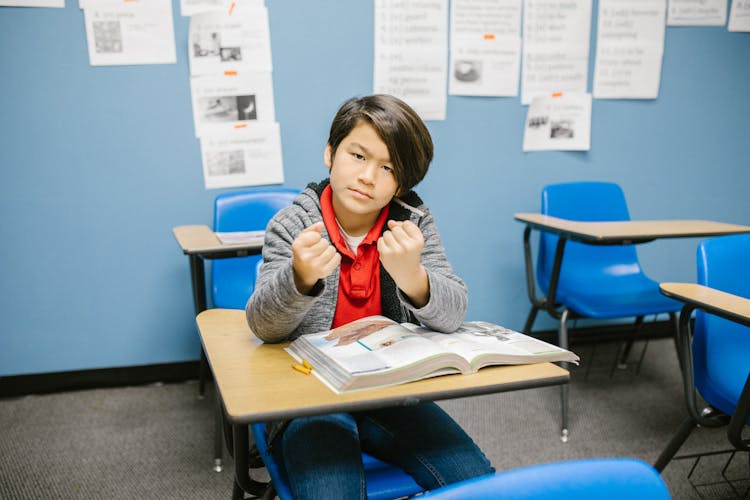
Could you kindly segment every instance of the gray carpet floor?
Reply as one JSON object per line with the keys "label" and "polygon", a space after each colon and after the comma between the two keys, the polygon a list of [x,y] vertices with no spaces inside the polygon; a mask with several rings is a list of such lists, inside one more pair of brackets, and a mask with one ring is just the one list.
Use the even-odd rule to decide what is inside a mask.
{"label": "gray carpet floor", "polygon": [[[213,426],[213,398],[197,399],[196,382],[91,390],[0,400],[0,499],[49,499],[231,499],[232,482],[231,459],[221,473],[212,472]],[[590,345],[574,349],[586,363],[572,370],[569,443],[559,440],[559,388],[547,388],[447,401],[440,404],[468,430],[498,470],[566,459],[621,456],[636,457],[652,463],[685,415],[677,360],[671,339],[651,340],[640,369],[618,370],[610,377],[610,368],[617,346],[599,343],[594,354]],[[663,474],[674,499],[713,499],[737,497],[722,478],[736,479],[736,489],[750,489],[750,467],[747,454],[737,454],[723,473],[729,454],[720,454],[702,458],[689,478],[694,460],[673,460]],[[723,429],[698,429],[692,435],[679,454],[726,450],[729,446]],[[638,357],[641,344],[636,344],[632,357]]]}

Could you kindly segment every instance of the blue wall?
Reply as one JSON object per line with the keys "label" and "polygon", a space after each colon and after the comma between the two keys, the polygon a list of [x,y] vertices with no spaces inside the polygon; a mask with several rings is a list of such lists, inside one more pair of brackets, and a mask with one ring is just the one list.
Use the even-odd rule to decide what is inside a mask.
{"label": "blue wall", "polygon": [[[199,144],[193,132],[186,48],[188,21],[174,4],[178,63],[173,65],[89,67],[82,14],[75,0],[64,9],[0,8],[0,264],[0,376],[196,360],[200,350],[194,322],[187,259],[181,253],[170,231],[175,225],[211,223],[213,191],[203,189]],[[520,152],[525,109],[516,98],[449,97],[446,121],[428,123],[436,144],[436,159],[419,191],[436,214],[449,257],[470,288],[470,319],[485,319],[520,329],[528,309],[523,274],[522,225],[512,219],[513,212],[538,210],[540,187],[551,182],[589,179],[615,181],[623,186],[634,218],[705,218],[750,225],[750,138],[747,125],[750,114],[750,36],[715,28],[667,28],[660,98],[653,101],[593,101],[592,151],[586,153]],[[281,126],[286,186],[297,188],[325,176],[322,154],[331,117],[344,98],[372,92],[372,2],[268,2],[271,25],[276,113]],[[642,244],[638,250],[647,273],[657,280],[694,280],[695,239]],[[553,327],[546,318],[537,327]]]}

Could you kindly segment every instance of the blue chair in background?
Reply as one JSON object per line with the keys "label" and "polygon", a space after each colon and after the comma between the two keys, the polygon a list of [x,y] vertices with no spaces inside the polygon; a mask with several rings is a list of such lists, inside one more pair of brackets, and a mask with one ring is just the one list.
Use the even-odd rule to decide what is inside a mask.
{"label": "blue chair in background", "polygon": [[[679,350],[683,365],[683,379],[688,415],[655,463],[656,470],[662,471],[697,426],[714,427],[727,425],[728,439],[736,450],[750,452],[750,439],[743,439],[742,433],[750,423],[750,317],[750,303],[742,301],[745,313],[740,316],[728,313],[717,304],[687,302],[680,315]],[[700,243],[697,252],[698,285],[730,294],[729,298],[750,299],[750,234],[709,238]],[[696,390],[709,406],[699,408],[696,398]],[[694,326],[691,340],[691,313],[696,310]]]}
{"label": "blue chair in background", "polygon": [[649,465],[639,460],[626,458],[576,460],[536,465],[515,469],[454,484],[427,493],[419,498],[426,500],[479,500],[504,498],[518,500],[569,500],[592,499],[623,500],[641,499],[646,500],[669,500],[671,497],[665,484],[657,472]]}
{"label": "blue chair in background", "polygon": [[[645,316],[668,313],[672,322],[676,323],[675,313],[682,307],[679,303],[662,295],[656,282],[648,278],[641,269],[634,245],[592,245],[571,241],[565,242],[564,253],[557,257],[559,236],[544,232],[539,236],[536,277],[534,273],[530,243],[530,232],[527,227],[524,237],[525,262],[528,292],[532,306],[524,327],[524,332],[530,335],[538,310],[543,309],[559,320],[558,346],[568,349],[568,320],[580,318],[609,319],[635,317],[635,334],[639,330]],[[575,221],[630,221],[626,200],[622,190],[617,184],[601,182],[576,182],[547,185],[542,192],[542,214]],[[562,415],[562,439],[567,442],[568,428],[568,386],[561,386]],[[626,343],[618,358],[622,363],[626,360],[633,340]],[[554,292],[553,287],[556,257],[562,258]],[[537,298],[534,286],[535,277],[543,293],[543,298]]]}
{"label": "blue chair in background", "polygon": [[[272,217],[281,209],[291,204],[300,191],[284,188],[267,188],[260,190],[250,190],[220,194],[215,198],[213,231],[220,232],[264,230]],[[258,265],[263,257],[259,255],[244,257],[230,258],[213,261],[211,271],[211,294],[213,306],[219,308],[244,309],[248,299],[253,292]]]}
{"label": "blue chair in background", "polygon": [[[282,208],[290,205],[299,191],[283,188],[266,188],[254,190],[247,190],[220,194],[214,200],[213,232],[226,232],[264,230],[272,217]],[[259,254],[245,257],[234,257],[213,260],[211,270],[211,291],[212,307],[219,308],[243,309],[253,291],[259,265],[262,259]],[[203,387],[208,367],[205,355],[202,354],[199,373],[200,394],[203,394]]]}
{"label": "blue chair in background", "polygon": [[[223,232],[264,230],[270,220],[280,209],[291,204],[299,191],[285,188],[266,188],[224,193],[217,196],[214,202],[214,213],[213,232]],[[254,289],[258,267],[262,260],[261,254],[242,257],[235,257],[213,260],[211,270],[211,291],[212,307],[219,308],[244,309],[247,302]],[[199,385],[201,395],[208,367],[207,360],[202,352],[199,374]]]}

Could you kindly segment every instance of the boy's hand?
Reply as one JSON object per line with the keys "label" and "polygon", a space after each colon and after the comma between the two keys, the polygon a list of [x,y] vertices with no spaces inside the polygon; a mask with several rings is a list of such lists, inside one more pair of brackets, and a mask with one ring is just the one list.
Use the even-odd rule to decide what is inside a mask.
{"label": "boy's hand", "polygon": [[341,256],[336,250],[321,234],[324,228],[324,222],[318,222],[303,230],[292,243],[294,276],[295,286],[301,294],[308,294],[318,280],[327,277],[338,267],[341,261]]}
{"label": "boy's hand", "polygon": [[389,230],[384,233],[377,243],[381,264],[394,280],[396,284],[409,298],[416,307],[423,307],[429,299],[429,284],[426,271],[420,261],[422,251],[424,244],[423,235],[417,226],[410,221],[398,221],[388,220],[388,226]]}

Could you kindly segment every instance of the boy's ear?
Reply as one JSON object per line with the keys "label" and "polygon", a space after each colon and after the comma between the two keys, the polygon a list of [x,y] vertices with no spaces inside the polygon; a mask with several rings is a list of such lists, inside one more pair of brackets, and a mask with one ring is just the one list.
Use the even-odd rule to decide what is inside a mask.
{"label": "boy's ear", "polygon": [[327,168],[330,170],[332,166],[332,149],[330,145],[331,144],[327,144],[324,151],[324,162]]}

